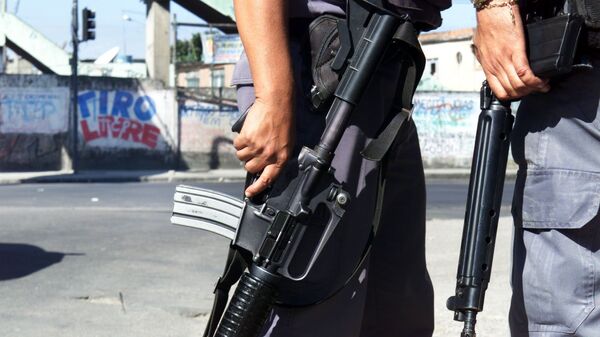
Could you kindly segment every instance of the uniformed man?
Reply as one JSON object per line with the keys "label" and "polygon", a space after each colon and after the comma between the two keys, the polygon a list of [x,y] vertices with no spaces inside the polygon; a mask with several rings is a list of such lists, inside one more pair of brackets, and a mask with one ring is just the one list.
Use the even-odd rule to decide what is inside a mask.
{"label": "uniformed man", "polygon": [[[404,126],[388,157],[386,190],[381,224],[369,258],[341,290],[328,289],[345,280],[355,267],[361,255],[372,224],[377,182],[376,171],[378,164],[363,159],[359,153],[368,141],[376,136],[387,117],[399,82],[401,61],[388,57],[379,68],[353,115],[351,124],[346,130],[333,162],[338,180],[344,183],[353,200],[341,224],[310,276],[296,289],[281,289],[280,294],[291,306],[277,306],[271,314],[263,331],[262,336],[342,337],[367,336],[422,337],[431,336],[433,329],[433,291],[425,263],[425,190],[423,170],[415,125],[411,121]],[[245,190],[246,196],[253,196],[266,188],[282,171],[286,162],[294,159],[302,145],[311,146],[316,145],[324,126],[325,114],[313,110],[307,97],[312,84],[309,47],[305,41],[309,20],[325,13],[344,16],[346,0],[235,0],[236,19],[245,52],[236,68],[234,83],[238,89],[238,103],[240,111],[249,111],[242,129],[234,144],[239,158],[249,173],[262,172],[260,178]],[[397,10],[408,13],[418,29],[427,30],[440,26],[440,11],[450,6],[450,0],[390,0]],[[308,298],[331,292],[335,294],[315,305],[294,307],[294,303],[306,302]]]}
{"label": "uniformed man", "polygon": [[598,216],[600,201],[600,117],[598,110],[600,95],[600,30],[600,2],[588,0],[569,1],[571,8],[585,17],[587,29],[585,53],[589,56],[592,67],[579,67],[567,76],[549,82],[534,75],[529,67],[526,55],[523,25],[516,1],[493,0],[478,3],[481,8],[477,11],[478,27],[475,42],[477,53],[493,91],[501,99],[517,99],[522,97],[512,138],[513,155],[519,167],[513,206],[513,213],[516,226],[513,252],[512,299],[510,314],[510,328],[513,337],[525,337],[600,336],[600,220]]}

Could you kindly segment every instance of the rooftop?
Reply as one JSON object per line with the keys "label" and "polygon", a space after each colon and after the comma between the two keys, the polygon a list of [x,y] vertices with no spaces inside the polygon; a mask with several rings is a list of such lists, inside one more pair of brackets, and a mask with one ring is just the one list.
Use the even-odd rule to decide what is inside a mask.
{"label": "rooftop", "polygon": [[462,29],[440,32],[426,33],[420,35],[419,39],[422,44],[427,44],[443,42],[458,41],[471,40],[473,37],[476,28],[466,28]]}

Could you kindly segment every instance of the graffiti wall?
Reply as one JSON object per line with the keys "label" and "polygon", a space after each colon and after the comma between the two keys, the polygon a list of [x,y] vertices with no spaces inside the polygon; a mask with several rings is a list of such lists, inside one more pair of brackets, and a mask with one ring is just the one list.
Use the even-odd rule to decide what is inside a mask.
{"label": "graffiti wall", "polygon": [[22,87],[10,85],[0,89],[0,170],[20,171],[25,170],[57,170],[61,168],[61,163],[63,137],[60,135],[68,130],[68,103],[69,93],[66,87],[39,88],[33,87]]}
{"label": "graffiti wall", "polygon": [[10,87],[0,89],[0,133],[7,133],[36,134],[54,134],[66,131],[68,126],[68,103],[69,93],[68,88],[64,87],[56,88],[20,88]]}
{"label": "graffiti wall", "polygon": [[165,150],[173,143],[174,123],[172,123],[174,106],[174,95],[172,91],[164,90],[160,91],[104,90],[89,90],[80,92],[78,96],[79,116],[79,129],[86,146],[110,148],[139,148],[155,150]]}
{"label": "graffiti wall", "polygon": [[205,103],[198,101],[188,99],[181,102],[179,108],[181,116],[181,150],[183,154],[183,158],[189,167],[215,168],[220,167],[239,167],[239,163],[235,157],[235,151],[232,145],[235,134],[230,131],[232,125],[238,119],[240,114],[237,108]]}
{"label": "graffiti wall", "polygon": [[423,159],[426,167],[470,167],[479,112],[479,93],[419,92],[415,96],[413,117],[418,128]]}
{"label": "graffiti wall", "polygon": [[[80,77],[77,101],[79,141],[77,149],[80,169],[165,169],[174,167],[177,132],[177,112],[174,90],[165,89],[161,83],[149,80],[112,78],[108,77]],[[0,170],[22,171],[66,169],[72,155],[71,137],[69,77],[46,75],[0,75]]]}

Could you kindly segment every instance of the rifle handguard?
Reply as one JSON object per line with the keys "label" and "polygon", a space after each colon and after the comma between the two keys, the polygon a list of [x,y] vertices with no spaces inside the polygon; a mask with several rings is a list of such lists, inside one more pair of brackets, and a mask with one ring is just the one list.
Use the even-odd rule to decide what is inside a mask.
{"label": "rifle handguard", "polygon": [[215,337],[253,337],[257,336],[264,323],[275,300],[276,293],[275,288],[249,273],[245,273],[242,277],[237,287],[216,333]]}

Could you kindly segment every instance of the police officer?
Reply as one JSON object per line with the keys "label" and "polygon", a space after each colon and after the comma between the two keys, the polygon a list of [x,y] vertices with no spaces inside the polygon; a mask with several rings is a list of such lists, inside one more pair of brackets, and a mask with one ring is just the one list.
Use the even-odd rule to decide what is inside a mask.
{"label": "police officer", "polygon": [[[334,236],[309,277],[296,289],[281,289],[281,296],[291,304],[298,303],[316,294],[334,292],[333,296],[310,306],[276,306],[262,332],[263,336],[344,337],[361,336],[430,337],[433,330],[433,291],[425,263],[425,191],[423,170],[415,125],[411,122],[404,126],[389,155],[387,167],[387,182],[380,228],[368,259],[341,290],[329,289],[347,278],[360,258],[372,224],[377,182],[377,163],[364,160],[359,153],[370,140],[375,137],[389,115],[396,88],[399,84],[401,62],[393,58],[383,61],[353,115],[350,125],[345,132],[332,165],[336,170],[336,178],[343,183],[352,197],[352,203]],[[245,195],[252,196],[265,189],[285,169],[285,163],[295,158],[301,146],[314,146],[324,128],[325,114],[313,110],[307,97],[311,87],[310,54],[305,35],[310,20],[322,14],[344,15],[346,0],[234,0],[236,19],[245,51],[236,68],[233,82],[237,86],[239,110],[248,113],[241,132],[234,140],[238,158],[245,163],[246,171],[253,173],[262,172],[259,179],[245,190]],[[441,24],[440,10],[450,7],[450,0],[390,0],[392,8],[409,14],[416,27],[421,30],[433,29]]]}
{"label": "police officer", "polygon": [[516,226],[513,252],[512,299],[509,318],[512,337],[525,337],[600,336],[600,220],[598,216],[600,201],[600,117],[598,110],[600,95],[600,42],[600,5],[599,1],[581,0],[569,1],[572,9],[585,16],[587,31],[585,54],[589,56],[592,67],[579,67],[565,77],[550,81],[534,76],[527,62],[523,27],[516,1],[494,0],[475,3],[481,8],[477,11],[478,27],[475,42],[478,57],[494,92],[500,99],[516,99],[522,97],[512,138],[512,151],[519,168],[513,204],[513,214]]}

